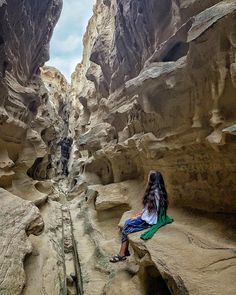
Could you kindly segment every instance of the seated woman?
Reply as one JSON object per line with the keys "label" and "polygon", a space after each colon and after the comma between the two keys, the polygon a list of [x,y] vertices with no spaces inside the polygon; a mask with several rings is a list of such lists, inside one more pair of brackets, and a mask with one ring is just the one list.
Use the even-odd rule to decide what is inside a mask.
{"label": "seated woman", "polygon": [[111,258],[109,262],[115,262],[122,261],[126,259],[126,257],[130,255],[128,249],[129,243],[128,238],[128,234],[136,232],[141,231],[148,228],[157,223],[158,219],[158,216],[161,211],[166,215],[167,210],[168,206],[168,201],[167,194],[163,178],[160,172],[156,171],[151,171],[149,174],[148,184],[147,185],[143,199],[143,204],[144,208],[133,218],[126,220],[122,231],[121,246],[119,253]]}

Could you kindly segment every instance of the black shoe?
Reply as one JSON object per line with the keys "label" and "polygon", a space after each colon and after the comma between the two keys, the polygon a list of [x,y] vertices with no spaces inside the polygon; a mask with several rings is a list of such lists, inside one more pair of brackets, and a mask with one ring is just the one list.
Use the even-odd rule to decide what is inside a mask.
{"label": "black shoe", "polygon": [[126,258],[127,256],[131,256],[130,252],[129,251],[128,249],[125,253]]}

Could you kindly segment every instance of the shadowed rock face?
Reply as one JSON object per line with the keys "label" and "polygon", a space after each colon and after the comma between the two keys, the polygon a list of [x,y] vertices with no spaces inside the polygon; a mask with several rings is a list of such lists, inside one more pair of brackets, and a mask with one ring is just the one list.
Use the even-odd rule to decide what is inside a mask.
{"label": "shadowed rock face", "polygon": [[[1,240],[0,245],[1,252],[0,257],[0,294],[21,294],[26,280],[23,265],[26,256],[32,252],[32,246],[28,236],[41,234],[44,224],[38,208],[34,204],[39,206],[45,203],[51,190],[51,186],[48,182],[39,184],[37,180],[31,179],[47,179],[48,154],[49,154],[48,142],[41,137],[41,132],[51,126],[53,119],[49,120],[43,111],[48,104],[48,98],[47,91],[40,77],[40,68],[49,58],[49,42],[55,25],[58,19],[62,6],[62,0],[22,1],[1,1],[0,0],[0,188],[0,200],[1,204],[0,221]],[[26,173],[32,167],[32,173]]]}
{"label": "shadowed rock face", "polygon": [[[110,93],[113,92],[128,80],[138,75],[147,60],[155,51],[160,45],[174,35],[181,26],[193,16],[219,1],[204,1],[203,4],[198,1],[186,1],[156,0],[132,1],[121,0],[119,1],[110,1],[109,10],[109,16],[107,15],[106,20],[103,24],[103,28],[98,35],[91,50],[90,60],[95,63],[101,66],[102,71],[106,85],[110,88]],[[181,50],[180,45],[176,44],[175,51]],[[104,3],[97,1],[100,7],[105,6]],[[91,80],[89,74],[87,79]],[[176,57],[179,55],[175,52]]]}
{"label": "shadowed rock face", "polygon": [[20,1],[4,1],[0,8],[1,20],[1,50],[3,58],[1,58],[1,76],[5,80],[1,83],[5,84],[5,95],[1,99],[1,106],[5,108],[8,113],[9,110],[9,116],[14,115],[14,119],[26,123],[37,113],[37,108],[42,102],[43,88],[41,92],[39,91],[42,86],[39,76],[40,72],[39,67],[43,65],[49,58],[49,41],[51,37],[54,26],[59,16],[62,2],[58,0],[52,1],[45,1],[40,3],[37,1],[26,1],[23,6]]}
{"label": "shadowed rock face", "polygon": [[[3,169],[8,172],[1,172],[0,181],[1,185],[6,186],[10,185],[14,173],[11,169],[19,159],[19,155],[25,154],[25,157],[20,162],[29,168],[33,165],[35,158],[44,156],[46,152],[46,146],[42,139],[40,134],[42,126],[47,124],[42,118],[40,124],[36,124],[39,105],[45,104],[47,99],[47,92],[40,78],[40,72],[39,67],[43,65],[49,58],[49,42],[52,34],[53,28],[59,16],[62,4],[61,1],[56,0],[54,1],[26,1],[23,3],[20,1],[5,1],[1,2],[0,13],[0,60],[1,64],[0,69],[0,119],[1,123],[0,130],[0,136],[1,154],[4,154]],[[30,149],[33,145],[37,151],[35,157],[31,154],[36,152]],[[27,154],[22,150],[28,148]],[[30,127],[35,130],[29,130]]]}

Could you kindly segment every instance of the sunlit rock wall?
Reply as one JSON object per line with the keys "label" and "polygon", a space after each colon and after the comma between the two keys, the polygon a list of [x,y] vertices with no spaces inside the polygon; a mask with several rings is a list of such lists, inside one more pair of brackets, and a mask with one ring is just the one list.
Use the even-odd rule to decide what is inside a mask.
{"label": "sunlit rock wall", "polygon": [[[232,294],[235,287],[235,276],[234,253],[235,245],[234,214],[236,210],[236,163],[235,159],[236,109],[235,59],[236,53],[236,1],[160,0],[98,0],[84,38],[84,51],[82,63],[78,64],[72,76],[71,93],[78,103],[79,116],[74,139],[78,152],[71,170],[71,176],[76,178],[77,183],[68,194],[82,272],[85,294],[195,294]],[[117,253],[120,245],[118,226],[122,227],[125,219],[134,216],[134,211],[140,210],[142,197],[148,173],[152,169],[161,171],[166,183],[170,204],[168,213],[175,219],[174,223],[161,229],[151,240],[143,242],[140,238],[140,233],[129,235],[132,255],[124,262],[114,265],[109,262],[109,257]]]}
{"label": "sunlit rock wall", "polygon": [[236,212],[235,195],[236,181],[235,150],[235,30],[236,5],[235,1],[147,1],[109,1],[97,1],[92,18],[89,23],[84,39],[85,49],[83,63],[78,65],[72,77],[72,90],[81,103],[80,127],[77,134],[79,147],[84,157],[81,166],[85,178],[95,183],[107,184],[145,176],[150,169],[160,170],[166,179],[171,204],[219,212]]}

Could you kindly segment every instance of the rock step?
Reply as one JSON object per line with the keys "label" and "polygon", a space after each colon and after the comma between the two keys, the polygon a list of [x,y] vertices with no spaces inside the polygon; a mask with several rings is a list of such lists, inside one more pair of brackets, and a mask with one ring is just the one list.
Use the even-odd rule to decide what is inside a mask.
{"label": "rock step", "polygon": [[216,295],[229,294],[234,294],[236,287],[236,247],[235,220],[223,214],[207,215],[201,213],[188,210],[178,209],[172,209],[169,214],[173,216],[175,222],[162,228],[155,234],[153,238],[147,241],[140,240],[140,233],[130,235],[130,241],[135,253],[136,258],[141,267],[146,267],[153,264],[161,274],[169,288],[172,294],[176,294],[207,295],[212,294]]}

